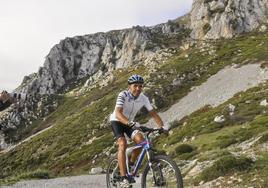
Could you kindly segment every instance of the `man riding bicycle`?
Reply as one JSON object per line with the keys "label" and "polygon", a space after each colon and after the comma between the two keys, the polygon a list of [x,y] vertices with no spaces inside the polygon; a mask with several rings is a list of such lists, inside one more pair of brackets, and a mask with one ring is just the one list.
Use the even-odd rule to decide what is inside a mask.
{"label": "man riding bicycle", "polygon": [[[125,134],[130,138],[137,144],[142,142],[144,139],[143,135],[139,131],[140,124],[138,122],[134,122],[134,119],[138,111],[143,107],[144,107],[148,110],[150,114],[154,119],[158,127],[163,129],[164,131],[168,131],[168,126],[163,124],[162,120],[155,110],[153,108],[147,96],[142,93],[143,83],[144,85],[144,79],[139,75],[131,75],[128,80],[128,90],[123,91],[119,93],[116,103],[114,111],[111,115],[110,118],[112,129],[117,140],[118,148],[118,162],[120,173],[121,179],[120,183],[120,187],[127,188],[131,186],[126,175],[126,158],[125,153],[127,146],[127,142],[125,136]],[[141,150],[134,150],[131,155],[130,160],[130,165],[133,165]]]}

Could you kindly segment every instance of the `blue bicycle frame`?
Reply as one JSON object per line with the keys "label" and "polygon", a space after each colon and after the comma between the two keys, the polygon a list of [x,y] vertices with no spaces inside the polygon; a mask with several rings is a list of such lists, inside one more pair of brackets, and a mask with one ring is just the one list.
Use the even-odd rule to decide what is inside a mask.
{"label": "blue bicycle frame", "polygon": [[[149,151],[151,147],[151,145],[146,135],[144,142],[143,140],[141,143],[135,145],[135,146],[127,148],[126,153],[126,161],[127,169],[127,173],[129,177],[134,177],[136,176],[139,169],[144,158],[144,157],[146,153],[149,161],[150,163],[150,155]],[[143,148],[139,156],[134,169],[133,172],[130,172],[129,169],[128,155],[131,154],[132,151],[139,148]]]}

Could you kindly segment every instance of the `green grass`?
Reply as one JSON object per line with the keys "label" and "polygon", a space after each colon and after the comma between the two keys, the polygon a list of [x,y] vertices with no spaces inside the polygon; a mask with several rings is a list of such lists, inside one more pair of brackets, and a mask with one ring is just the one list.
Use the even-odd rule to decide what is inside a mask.
{"label": "green grass", "polygon": [[245,171],[251,168],[253,162],[248,158],[244,157],[240,157],[238,158],[231,155],[227,155],[220,158],[211,166],[206,168],[196,179],[197,182],[204,181],[206,182],[217,178],[221,176],[222,176],[233,173],[239,171]]}
{"label": "green grass", "polygon": [[30,172],[26,172],[16,176],[12,176],[6,179],[0,179],[0,186],[1,184],[10,185],[22,180],[37,179],[46,179],[53,178],[53,176],[51,176],[50,172],[46,170],[38,169],[36,171]]}
{"label": "green grass", "polygon": [[[198,159],[198,161],[209,161],[219,159],[213,166],[208,168],[200,174],[200,176],[194,180],[197,184],[201,181],[209,181],[221,176],[227,176],[236,173],[240,174],[245,180],[245,185],[250,184],[250,180],[248,180],[247,175],[248,171],[253,174],[251,177],[259,173],[263,174],[267,173],[265,168],[260,168],[261,164],[265,166],[266,161],[265,157],[261,157],[257,162],[253,162],[249,159],[245,157],[234,158],[229,152],[228,147],[243,142],[252,138],[260,137],[259,141],[254,146],[257,153],[259,145],[267,142],[268,118],[268,107],[261,106],[260,103],[262,100],[267,98],[268,90],[268,82],[247,90],[237,94],[226,102],[214,108],[207,106],[195,112],[179,121],[172,122],[173,134],[169,136],[167,140],[161,138],[155,141],[156,147],[162,148],[163,142],[168,143],[167,147],[163,148],[165,151],[178,160],[189,160]],[[214,116],[225,114],[226,121],[222,123],[214,123]],[[197,149],[193,152],[183,153],[180,148],[184,148],[184,146],[189,149],[192,145]],[[233,115],[229,115],[228,108],[228,104],[232,104],[236,107]],[[262,179],[267,180],[266,176],[261,176]],[[186,139],[186,143],[180,144]]]}
{"label": "green grass", "polygon": [[254,162],[253,169],[251,171],[261,177],[264,181],[259,183],[264,185],[262,186],[265,187],[268,185],[268,153],[267,151],[263,153],[262,153],[255,163]]}
{"label": "green grass", "polygon": [[184,160],[186,160],[192,158],[196,155],[198,154],[197,149],[195,146],[188,144],[181,144],[177,146],[176,146],[173,151],[170,152],[169,155],[174,158],[178,158]]}

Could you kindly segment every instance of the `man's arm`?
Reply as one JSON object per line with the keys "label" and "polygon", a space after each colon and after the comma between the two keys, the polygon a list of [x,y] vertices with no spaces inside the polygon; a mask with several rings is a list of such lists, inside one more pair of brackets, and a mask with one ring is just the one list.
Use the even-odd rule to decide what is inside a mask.
{"label": "man's arm", "polygon": [[164,126],[162,119],[160,117],[154,109],[148,112],[150,113],[150,114],[154,119],[157,124],[158,127],[160,128]]}
{"label": "man's arm", "polygon": [[128,125],[129,121],[127,117],[123,114],[123,107],[116,107],[115,112],[116,118],[122,123],[126,125]]}

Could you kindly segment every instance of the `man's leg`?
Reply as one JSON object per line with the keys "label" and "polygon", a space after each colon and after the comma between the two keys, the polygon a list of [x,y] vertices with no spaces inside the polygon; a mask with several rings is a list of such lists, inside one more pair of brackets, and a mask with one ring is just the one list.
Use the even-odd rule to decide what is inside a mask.
{"label": "man's leg", "polygon": [[[133,150],[133,151],[131,155],[130,162],[131,163],[133,164],[136,160],[142,149],[143,148],[141,148],[137,149]],[[136,133],[133,139],[136,144],[138,144],[142,142],[143,140],[144,142],[144,138],[142,134],[138,132],[139,133]]]}
{"label": "man's leg", "polygon": [[126,176],[126,158],[125,153],[127,146],[126,138],[124,137],[119,137],[117,142],[118,144],[118,162],[120,171],[120,175],[122,176]]}

